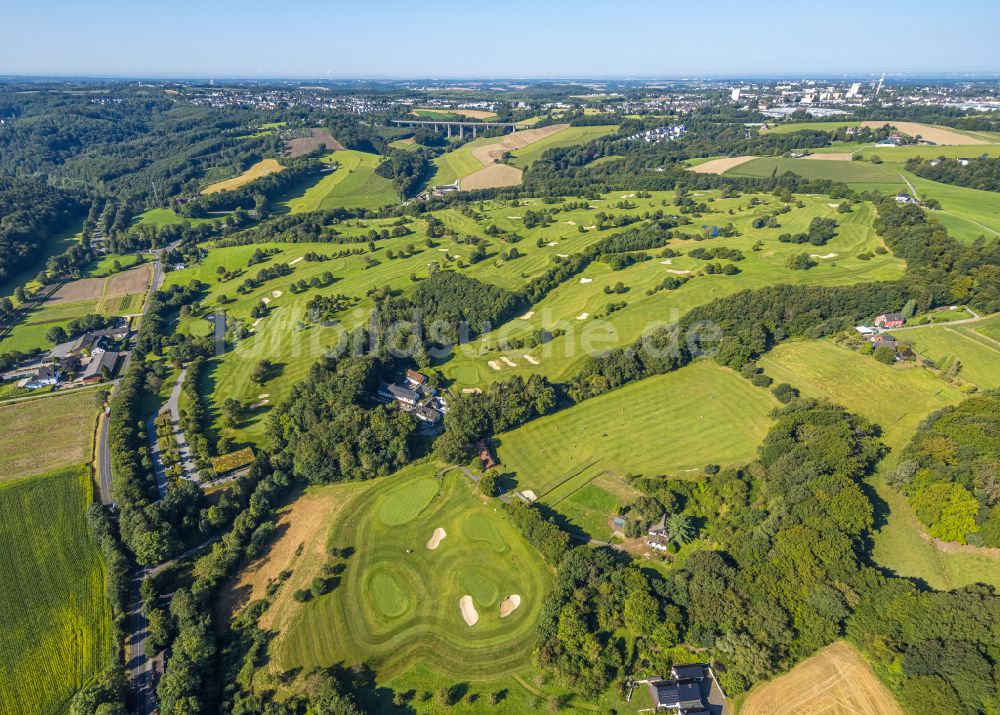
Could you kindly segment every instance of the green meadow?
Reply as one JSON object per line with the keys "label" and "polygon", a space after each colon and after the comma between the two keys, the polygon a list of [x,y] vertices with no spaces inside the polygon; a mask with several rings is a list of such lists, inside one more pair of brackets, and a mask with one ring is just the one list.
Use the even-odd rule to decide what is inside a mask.
{"label": "green meadow", "polygon": [[767,391],[755,387],[735,373],[706,360],[666,374],[633,383],[498,436],[498,455],[505,471],[515,473],[519,489],[530,489],[546,503],[556,503],[604,472],[620,475],[632,474],[684,476],[699,471],[706,463],[735,464],[751,460],[757,446],[768,430],[768,412],[779,404]]}
{"label": "green meadow", "polygon": [[739,176],[762,177],[779,176],[789,171],[807,179],[826,179],[851,184],[882,183],[903,183],[895,169],[867,162],[805,159],[789,159],[774,157],[766,157],[752,160],[739,165],[725,172],[726,176]]}
{"label": "green meadow", "polygon": [[[899,339],[909,344],[920,359],[930,360],[941,369],[948,370],[957,360],[960,366],[957,377],[983,390],[1000,388],[1000,343],[980,331],[980,323],[958,325],[925,327],[907,330],[897,334]],[[997,316],[983,322],[1000,325]]]}
{"label": "green meadow", "polygon": [[382,160],[378,155],[352,150],[341,150],[328,155],[323,161],[340,165],[336,170],[322,175],[318,180],[314,180],[306,187],[278,203],[292,214],[340,207],[349,208],[376,208],[397,202],[398,198],[390,180],[377,175],[375,170]]}

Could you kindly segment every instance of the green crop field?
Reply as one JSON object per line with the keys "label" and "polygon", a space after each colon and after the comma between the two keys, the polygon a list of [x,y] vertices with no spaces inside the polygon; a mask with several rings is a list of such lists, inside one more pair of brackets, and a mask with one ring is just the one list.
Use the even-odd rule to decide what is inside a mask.
{"label": "green crop field", "polygon": [[339,207],[352,208],[378,208],[385,205],[396,203],[398,199],[391,181],[375,174],[376,167],[382,162],[378,155],[352,150],[342,150],[326,156],[325,161],[339,163],[339,168],[322,176],[302,192],[279,203],[292,213],[299,213]]}
{"label": "green crop field", "polygon": [[[493,681],[529,668],[535,624],[552,580],[549,569],[492,502],[483,502],[469,480],[456,469],[439,476],[434,465],[413,466],[374,484],[356,497],[331,526],[328,543],[336,547],[354,547],[339,584],[329,593],[306,603],[276,644],[275,660],[282,668],[328,666],[338,663],[368,662],[375,665],[380,678],[394,678],[417,664],[449,683],[456,679]],[[459,606],[462,596],[470,594],[479,617],[475,626],[466,625]],[[521,596],[521,605],[504,619],[499,616],[500,602],[512,593]],[[426,547],[438,527],[447,533],[435,550]]]}
{"label": "green crop field", "polygon": [[510,163],[517,168],[526,169],[538,159],[549,149],[566,147],[586,143],[594,139],[614,133],[618,130],[618,125],[608,125],[606,126],[589,126],[575,127],[571,126],[526,147],[513,151]]}
{"label": "green crop field", "polygon": [[0,484],[0,614],[0,711],[7,713],[66,713],[69,698],[111,661],[110,614],[104,591],[104,575],[99,555],[91,540],[84,514],[91,495],[89,467],[74,466],[44,475]]}
{"label": "green crop field", "polygon": [[862,120],[852,120],[844,118],[825,121],[811,121],[787,123],[778,124],[764,131],[771,133],[791,133],[808,130],[832,131],[841,127],[857,127],[862,124]]}
{"label": "green crop field", "polygon": [[923,528],[906,499],[885,483],[882,472],[894,465],[899,451],[906,445],[920,423],[932,412],[963,399],[961,392],[919,367],[885,366],[874,359],[824,341],[804,341],[781,344],[758,362],[774,380],[789,382],[805,395],[830,399],[880,425],[883,430],[883,441],[893,449],[871,481],[883,503],[885,522],[875,534],[873,557],[878,564],[903,576],[919,578],[934,588],[954,588],[985,580],[1000,586],[1000,560],[983,552],[943,552],[923,537]]}
{"label": "green crop field", "polygon": [[897,181],[903,189],[903,181],[894,168],[858,161],[834,161],[807,159],[791,159],[768,157],[751,160],[724,172],[727,176],[769,177],[773,175],[780,175],[789,171],[808,179],[827,179],[852,184],[883,183],[890,184]]}
{"label": "green crop field", "polygon": [[639,381],[498,436],[498,453],[504,470],[516,473],[519,489],[531,489],[544,501],[551,490],[582,485],[604,471],[615,473],[667,474],[683,477],[685,472],[696,471],[708,463],[732,464],[750,460],[768,428],[768,412],[779,404],[767,391],[755,387],[733,372],[706,360],[663,375]]}

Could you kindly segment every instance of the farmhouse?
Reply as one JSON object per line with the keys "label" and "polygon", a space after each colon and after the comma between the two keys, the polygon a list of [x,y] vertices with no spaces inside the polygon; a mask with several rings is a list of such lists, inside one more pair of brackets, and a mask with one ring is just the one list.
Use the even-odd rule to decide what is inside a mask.
{"label": "farmhouse", "polygon": [[696,682],[672,680],[657,680],[648,683],[650,696],[656,709],[674,710],[679,713],[688,713],[692,710],[702,709],[703,704],[700,686]]}
{"label": "farmhouse", "polygon": [[877,327],[882,328],[895,328],[903,326],[905,322],[905,317],[899,313],[888,313],[877,316],[874,322]]}
{"label": "farmhouse", "polygon": [[869,342],[876,348],[887,346],[895,348],[896,344],[895,339],[888,335],[875,335],[869,338]]}
{"label": "farmhouse", "polygon": [[94,354],[82,373],[81,380],[84,384],[93,384],[99,382],[104,378],[105,374],[109,376],[113,374],[117,363],[119,354],[116,352],[102,351],[100,353]]}
{"label": "farmhouse", "polygon": [[23,386],[30,389],[37,389],[43,387],[55,385],[59,382],[60,372],[54,366],[44,366],[39,369],[37,373],[27,379]]}

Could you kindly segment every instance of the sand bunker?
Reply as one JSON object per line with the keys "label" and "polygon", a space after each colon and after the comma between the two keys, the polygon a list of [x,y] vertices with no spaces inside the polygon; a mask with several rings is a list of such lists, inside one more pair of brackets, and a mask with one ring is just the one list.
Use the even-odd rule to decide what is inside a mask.
{"label": "sand bunker", "polygon": [[715,174],[721,174],[730,169],[754,159],[758,157],[750,156],[742,156],[738,157],[727,157],[708,161],[688,169],[694,173]]}
{"label": "sand bunker", "polygon": [[521,602],[521,597],[517,594],[511,594],[500,603],[500,618],[505,618],[520,606]]}
{"label": "sand bunker", "polygon": [[659,263],[662,265],[672,265],[672,259],[666,259],[662,261]]}
{"label": "sand bunker", "polygon": [[269,399],[265,399],[259,400],[251,404],[250,407],[251,410],[255,410],[268,404],[269,404]]}
{"label": "sand bunker", "polygon": [[259,318],[258,318],[252,323],[251,327],[255,329],[263,321],[263,317]]}
{"label": "sand bunker", "polygon": [[561,258],[566,258],[570,257],[566,254],[558,253],[557,256]]}
{"label": "sand bunker", "polygon": [[552,242],[548,242],[546,245],[550,247],[553,247],[558,245],[558,242],[556,241],[550,241]]}
{"label": "sand bunker", "polygon": [[280,297],[282,295],[282,291],[278,290],[273,290],[271,294],[274,298]]}
{"label": "sand bunker", "polygon": [[575,226],[577,225],[575,221],[570,220],[563,222],[563,223],[567,225]]}
{"label": "sand bunker", "polygon": [[824,259],[828,259],[832,258],[837,257],[837,253],[832,252],[824,255],[814,254],[810,254],[810,257],[815,258]]}
{"label": "sand bunker", "polygon": [[593,279],[591,278],[581,278],[579,283],[584,284],[591,283]]}
{"label": "sand bunker", "polygon": [[437,549],[441,542],[446,536],[446,532],[443,528],[439,527],[434,530],[432,536],[425,545],[428,550],[433,550]]}
{"label": "sand bunker", "polygon": [[535,358],[529,355],[525,354],[525,355],[521,356],[532,365],[537,365],[541,363]]}
{"label": "sand bunker", "polygon": [[270,303],[271,302],[271,298],[265,297],[261,299],[261,302],[266,305]]}
{"label": "sand bunker", "polygon": [[534,315],[534,311],[532,310],[519,317],[523,320],[528,320]]}
{"label": "sand bunker", "polygon": [[296,258],[289,262],[289,265],[294,265],[303,260],[304,260],[304,256],[299,256],[301,257]]}
{"label": "sand bunker", "polygon": [[450,250],[447,248],[437,248],[438,251],[447,253]]}
{"label": "sand bunker", "polygon": [[511,367],[515,367],[518,365],[510,359],[505,356],[500,359],[504,362],[504,363]]}
{"label": "sand bunker", "polygon": [[497,371],[501,370],[501,366],[495,361],[490,361],[487,363],[490,368]]}
{"label": "sand bunker", "polygon": [[684,275],[689,274],[692,272],[690,270],[686,270],[668,269],[667,272],[670,273],[680,275]]}
{"label": "sand bunker", "polygon": [[537,495],[532,491],[534,490],[523,490],[521,493],[525,498],[532,502],[537,501]]}
{"label": "sand bunker", "polygon": [[472,598],[470,595],[465,595],[461,598],[459,603],[463,619],[468,626],[473,626],[479,621],[479,615],[474,606]]}
{"label": "sand bunker", "polygon": [[463,394],[481,394],[483,389],[476,387],[471,387],[469,388],[463,388],[462,391]]}
{"label": "sand bunker", "polygon": [[575,318],[578,320],[585,320],[589,317],[589,313],[588,312],[584,312],[582,313]]}
{"label": "sand bunker", "polygon": [[523,217],[521,216],[507,216],[508,219],[520,219]]}

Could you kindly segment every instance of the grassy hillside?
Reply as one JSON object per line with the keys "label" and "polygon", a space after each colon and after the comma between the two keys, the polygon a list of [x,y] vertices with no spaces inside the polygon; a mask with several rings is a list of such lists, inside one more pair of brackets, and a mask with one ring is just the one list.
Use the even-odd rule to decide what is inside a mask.
{"label": "grassy hillside", "polygon": [[619,474],[639,473],[647,475],[666,474],[683,477],[685,472],[698,470],[709,462],[731,464],[749,460],[768,429],[768,411],[779,404],[767,393],[730,371],[708,361],[697,363],[674,372],[642,380],[498,436],[498,452],[504,471],[515,472],[520,489],[530,489],[543,499],[554,490],[571,493],[604,472]]}
{"label": "grassy hillside", "polygon": [[236,189],[264,176],[282,171],[285,167],[280,164],[276,158],[263,159],[249,167],[246,171],[235,177],[213,183],[203,188],[200,193],[207,194]]}
{"label": "grassy hillside", "polygon": [[809,159],[789,159],[773,157],[753,159],[725,172],[727,176],[769,177],[773,175],[780,175],[789,171],[808,179],[827,179],[851,184],[866,183],[890,183],[898,182],[903,189],[903,182],[895,169],[867,162],[851,161],[829,161]]}
{"label": "grassy hillside", "polygon": [[[962,380],[969,382],[984,390],[1000,388],[1000,343],[992,339],[984,332],[980,332],[982,323],[919,328],[898,333],[898,338],[911,345],[919,358],[931,360],[942,369],[949,369],[957,359],[961,365],[958,375]],[[1000,318],[991,318],[984,324],[1000,325]]]}
{"label": "grassy hillside", "polygon": [[104,592],[104,579],[100,558],[90,538],[83,511],[90,500],[90,467],[79,466],[0,485],[0,611],[3,615],[0,630],[0,711],[7,713],[65,713],[69,698],[111,660],[110,615]]}
{"label": "grassy hillside", "polygon": [[351,150],[344,150],[328,155],[324,161],[339,164],[339,168],[322,176],[307,187],[279,203],[292,213],[299,213],[339,207],[352,208],[375,208],[394,203],[398,200],[391,181],[375,174],[375,169],[381,162],[381,158],[374,154]]}

